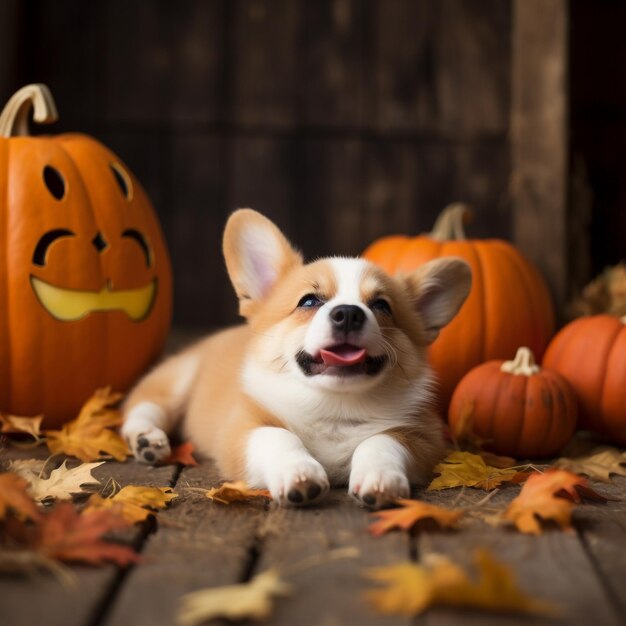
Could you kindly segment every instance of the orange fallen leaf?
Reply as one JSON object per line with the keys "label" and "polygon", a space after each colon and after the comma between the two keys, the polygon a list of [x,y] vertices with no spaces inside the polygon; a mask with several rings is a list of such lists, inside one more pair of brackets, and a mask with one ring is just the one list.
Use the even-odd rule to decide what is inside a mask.
{"label": "orange fallen leaf", "polygon": [[156,510],[165,508],[177,495],[173,493],[170,487],[161,488],[129,485],[122,488],[119,492],[108,498],[104,498],[97,494],[93,494],[88,501],[85,509],[85,513],[93,511],[106,509],[115,511],[131,524],[143,521]]}
{"label": "orange fallen leaf", "polygon": [[98,565],[108,561],[123,566],[140,561],[139,556],[132,548],[102,539],[103,534],[130,526],[127,521],[118,515],[109,511],[96,511],[78,514],[70,503],[64,503],[52,510],[38,527],[33,546],[35,550],[46,557],[62,561],[80,562]]}
{"label": "orange fallen leaf", "polygon": [[428,487],[429,491],[438,490],[462,486],[478,488],[488,490],[492,490],[503,482],[515,481],[519,479],[517,468],[500,468],[487,465],[480,455],[467,452],[453,451],[444,460],[435,467],[433,471],[440,474]]}
{"label": "orange fallen leaf", "polygon": [[225,504],[237,501],[243,501],[259,497],[271,499],[270,491],[263,489],[249,489],[243,481],[225,482],[221,486],[207,490],[203,490],[207,498]]}
{"label": "orange fallen leaf", "polygon": [[122,420],[120,411],[112,407],[122,398],[122,394],[111,392],[110,388],[98,389],[91,398],[85,403],[76,419],[63,425],[61,431],[47,431],[47,445],[53,454],[64,454],[77,457],[85,462],[93,461],[107,455],[111,456],[119,461],[124,461],[129,454],[127,444],[112,428],[120,425]]}
{"label": "orange fallen leaf", "polygon": [[0,474],[0,520],[5,519],[8,511],[12,510],[24,518],[29,518],[33,520],[38,520],[41,516],[40,512],[36,504],[27,492],[30,486],[28,481],[16,474],[8,472]]}
{"label": "orange fallen leaf", "polygon": [[165,464],[173,464],[177,463],[186,466],[198,466],[197,460],[193,457],[194,447],[193,443],[189,442],[185,442],[173,449],[171,454],[162,462]]}
{"label": "orange fallen leaf", "polygon": [[474,560],[479,580],[473,581],[462,568],[443,555],[428,555],[422,564],[406,563],[367,569],[366,576],[371,579],[386,584],[385,588],[369,591],[365,596],[379,613],[415,616],[434,606],[449,606],[474,608],[492,612],[511,612],[555,615],[555,607],[527,595],[519,589],[515,577],[509,568],[498,561],[486,549],[475,552]]}
{"label": "orange fallen leaf", "polygon": [[592,490],[585,478],[572,473],[566,470],[554,469],[541,474],[537,473],[528,478],[519,495],[509,505],[503,514],[502,518],[514,523],[519,531],[528,534],[541,534],[542,530],[540,520],[551,520],[557,524],[563,529],[571,529],[571,517],[575,502],[580,502],[582,497],[605,501],[604,497]]}
{"label": "orange fallen leaf", "polygon": [[0,432],[7,434],[29,434],[37,440],[42,439],[41,424],[43,419],[43,415],[32,417],[26,417],[11,415],[6,413],[0,412]]}
{"label": "orange fallen leaf", "polygon": [[452,528],[456,526],[458,521],[463,515],[462,511],[449,510],[423,501],[404,499],[398,499],[401,508],[390,509],[376,512],[371,515],[378,520],[368,527],[368,531],[374,536],[379,536],[394,528],[400,528],[404,530],[409,530],[419,521],[423,519],[433,519],[441,528]]}

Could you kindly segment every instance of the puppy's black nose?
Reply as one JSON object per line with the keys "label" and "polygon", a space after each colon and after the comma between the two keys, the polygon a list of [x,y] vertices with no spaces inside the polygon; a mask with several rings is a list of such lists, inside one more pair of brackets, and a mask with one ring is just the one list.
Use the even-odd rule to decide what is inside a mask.
{"label": "puppy's black nose", "polygon": [[352,331],[357,331],[361,329],[365,321],[365,314],[360,307],[353,305],[338,305],[331,310],[330,315],[331,322],[334,328],[345,333]]}

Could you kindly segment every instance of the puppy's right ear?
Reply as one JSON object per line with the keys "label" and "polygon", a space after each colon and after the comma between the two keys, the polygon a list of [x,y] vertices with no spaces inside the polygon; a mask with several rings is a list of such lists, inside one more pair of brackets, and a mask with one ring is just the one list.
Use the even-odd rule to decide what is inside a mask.
{"label": "puppy's right ear", "polygon": [[267,296],[278,279],[291,268],[302,264],[302,257],[291,245],[274,223],[259,213],[250,209],[239,209],[231,215],[226,225],[223,241],[223,250],[228,273],[240,302],[240,315],[247,317],[255,312],[258,303]]}

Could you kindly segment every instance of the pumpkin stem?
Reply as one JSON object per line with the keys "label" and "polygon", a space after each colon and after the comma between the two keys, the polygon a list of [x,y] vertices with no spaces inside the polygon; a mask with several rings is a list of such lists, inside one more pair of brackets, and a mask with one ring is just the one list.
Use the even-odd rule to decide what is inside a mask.
{"label": "pumpkin stem", "polygon": [[626,315],[620,318],[621,322],[626,325]]}
{"label": "pumpkin stem", "polygon": [[501,367],[501,371],[515,375],[522,375],[531,376],[540,372],[540,367],[536,364],[534,356],[531,350],[526,347],[519,347],[513,361],[505,361]]}
{"label": "pumpkin stem", "polygon": [[472,216],[472,212],[469,206],[464,203],[459,202],[450,204],[442,211],[437,219],[429,236],[438,241],[461,240],[465,240],[466,238],[463,226],[471,220]]}
{"label": "pumpkin stem", "polygon": [[53,123],[58,119],[58,115],[54,100],[47,86],[43,84],[30,84],[17,91],[8,101],[0,115],[0,137],[29,136],[29,117],[32,108],[34,121],[39,124],[46,124]]}

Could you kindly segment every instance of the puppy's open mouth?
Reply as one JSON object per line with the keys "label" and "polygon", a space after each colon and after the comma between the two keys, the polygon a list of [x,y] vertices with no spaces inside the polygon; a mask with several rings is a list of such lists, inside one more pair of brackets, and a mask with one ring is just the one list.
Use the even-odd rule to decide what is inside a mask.
{"label": "puppy's open mouth", "polygon": [[364,375],[373,376],[379,373],[384,367],[386,360],[386,356],[369,356],[364,348],[346,343],[328,347],[320,350],[319,354],[314,356],[303,350],[296,355],[296,360],[303,373],[308,376],[320,375],[343,376]]}

